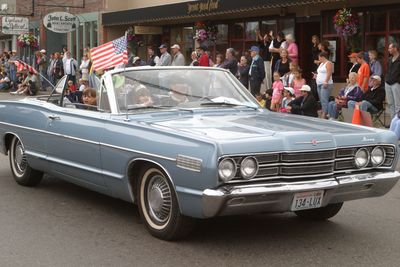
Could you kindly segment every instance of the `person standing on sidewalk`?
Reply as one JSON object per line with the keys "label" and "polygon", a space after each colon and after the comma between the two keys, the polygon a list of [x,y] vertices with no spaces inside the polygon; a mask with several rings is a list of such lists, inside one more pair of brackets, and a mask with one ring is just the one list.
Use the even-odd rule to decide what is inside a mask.
{"label": "person standing on sidewalk", "polygon": [[76,84],[76,72],[78,68],[78,64],[76,60],[75,59],[71,57],[71,53],[72,52],[68,51],[66,53],[66,58],[64,62],[64,67],[63,65],[65,75],[68,75],[67,80],[67,81],[72,80],[74,85]]}
{"label": "person standing on sidewalk", "polygon": [[272,88],[271,67],[271,53],[269,50],[269,48],[271,44],[273,36],[273,32],[271,31],[263,36],[261,35],[259,30],[256,31],[257,35],[256,39],[259,45],[261,51],[261,55],[263,59],[266,75],[264,82],[264,86],[263,86],[265,90],[268,89]]}
{"label": "person standing on sidewalk", "polygon": [[400,60],[399,45],[392,42],[389,46],[388,50],[391,57],[389,58],[387,72],[385,81],[385,85],[386,97],[390,112],[392,120],[400,109]]}
{"label": "person standing on sidewalk", "polygon": [[177,44],[173,44],[175,45],[171,46],[171,50],[173,54],[173,58],[172,61],[171,66],[185,66],[185,59],[184,55],[180,52],[180,46]]}
{"label": "person standing on sidewalk", "polygon": [[252,59],[252,61],[250,66],[249,73],[250,90],[253,96],[256,96],[259,92],[260,94],[261,85],[265,77],[265,69],[263,60],[259,55],[259,49],[257,46],[253,46],[250,48],[250,52]]}
{"label": "person standing on sidewalk", "polygon": [[40,57],[38,60],[37,64],[38,66],[38,70],[40,74],[40,79],[41,91],[46,91],[47,83],[48,82],[44,79],[47,78],[47,63],[46,51],[45,49],[41,49],[39,52],[41,56]]}
{"label": "person standing on sidewalk", "polygon": [[162,44],[159,48],[161,55],[160,59],[157,63],[157,66],[170,66],[171,64],[172,59],[171,56],[167,51],[168,47],[166,44]]}

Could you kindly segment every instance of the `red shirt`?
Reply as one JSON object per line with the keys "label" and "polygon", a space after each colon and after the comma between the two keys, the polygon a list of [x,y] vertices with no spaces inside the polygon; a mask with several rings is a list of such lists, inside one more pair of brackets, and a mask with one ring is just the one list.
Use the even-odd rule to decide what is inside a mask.
{"label": "red shirt", "polygon": [[70,85],[68,89],[72,92],[75,92],[77,89],[75,85],[71,85],[71,87]]}
{"label": "red shirt", "polygon": [[207,67],[211,66],[209,64],[209,58],[207,54],[205,53],[199,58],[198,63],[199,61],[199,66],[203,66]]}

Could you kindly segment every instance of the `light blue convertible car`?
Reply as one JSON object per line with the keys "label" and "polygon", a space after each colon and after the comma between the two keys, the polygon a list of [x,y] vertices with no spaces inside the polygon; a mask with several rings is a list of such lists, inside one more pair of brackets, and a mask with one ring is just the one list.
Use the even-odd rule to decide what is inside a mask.
{"label": "light blue convertible car", "polygon": [[110,71],[104,74],[97,86],[97,106],[72,102],[65,89],[66,78],[61,79],[52,95],[13,101],[0,101],[0,146],[3,153],[8,154],[12,173],[17,183],[26,186],[36,186],[41,180],[44,172],[98,192],[137,204],[145,225],[151,234],[162,239],[169,240],[181,238],[190,232],[196,219],[227,215],[266,212],[293,212],[306,219],[327,219],[338,213],[344,201],[385,195],[396,183],[400,175],[395,169],[398,157],[397,139],[393,132],[314,118],[271,112],[262,108],[243,86],[228,71],[214,68],[172,67],[159,68],[138,67]]}

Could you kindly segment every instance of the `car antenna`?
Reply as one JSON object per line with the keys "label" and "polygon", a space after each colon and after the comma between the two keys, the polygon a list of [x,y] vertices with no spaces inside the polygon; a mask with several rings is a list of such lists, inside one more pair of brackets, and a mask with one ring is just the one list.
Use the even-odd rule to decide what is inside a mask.
{"label": "car antenna", "polygon": [[[124,103],[126,111],[125,116],[124,122],[129,122],[130,120],[128,115],[127,98],[127,93],[125,83],[126,83],[126,79],[124,79],[124,87],[125,93],[124,91],[125,96]],[[125,78],[126,66],[126,65],[128,62],[123,61],[123,72]],[[127,41],[127,37],[128,31],[125,31],[125,37],[126,45],[128,46]],[[126,47],[127,50],[129,48],[127,47]],[[129,58],[128,56],[128,60],[129,62]]]}

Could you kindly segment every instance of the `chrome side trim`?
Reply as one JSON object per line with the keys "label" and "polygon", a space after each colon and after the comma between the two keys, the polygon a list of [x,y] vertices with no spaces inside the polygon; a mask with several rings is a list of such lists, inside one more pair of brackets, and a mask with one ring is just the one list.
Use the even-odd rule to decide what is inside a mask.
{"label": "chrome side trim", "polygon": [[149,153],[137,150],[126,148],[109,144],[103,143],[99,143],[101,147],[102,146],[107,147],[119,150],[135,153],[144,155],[146,156],[155,157],[166,160],[174,162],[176,162],[176,160],[177,159],[164,156],[151,153]]}
{"label": "chrome side trim", "polygon": [[176,162],[176,159],[156,154],[144,152],[145,151],[135,150],[113,145],[89,140],[61,134],[56,133],[44,130],[23,126],[18,125],[4,122],[0,122],[0,124],[27,130],[41,133],[54,136],[77,141],[85,143],[89,143],[94,145],[98,145],[124,151],[140,154],[152,157],[160,158],[174,162]]}
{"label": "chrome side trim", "polygon": [[104,171],[102,169],[91,167],[74,162],[66,160],[62,160],[57,158],[45,155],[46,154],[30,151],[29,150],[24,152],[27,154],[27,155],[51,162],[66,166],[73,168],[79,169],[85,171],[95,173],[99,175],[105,175],[114,178],[119,179],[123,179],[124,175],[112,172]]}

